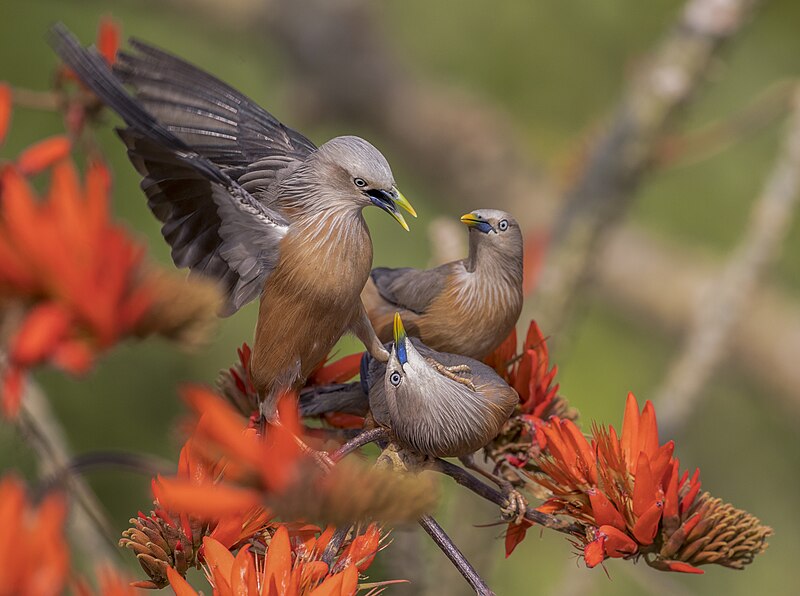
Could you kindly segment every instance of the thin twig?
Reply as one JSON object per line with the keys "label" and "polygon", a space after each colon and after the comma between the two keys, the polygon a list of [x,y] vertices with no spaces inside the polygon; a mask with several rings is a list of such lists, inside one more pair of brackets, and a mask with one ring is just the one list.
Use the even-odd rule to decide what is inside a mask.
{"label": "thin twig", "polygon": [[13,86],[12,91],[12,100],[15,105],[26,108],[48,111],[54,111],[59,110],[62,106],[62,97],[58,93],[51,91],[36,91]]}
{"label": "thin twig", "polygon": [[752,138],[753,134],[763,130],[770,124],[783,118],[789,109],[796,85],[795,79],[779,81],[770,85],[745,106],[734,113],[685,133],[669,136],[660,141],[656,150],[655,166],[662,169],[687,166],[708,159],[738,142]]}
{"label": "thin twig", "polygon": [[23,437],[37,455],[41,477],[45,479],[62,475],[76,506],[70,508],[70,521],[69,530],[73,535],[73,543],[95,560],[115,560],[120,554],[116,546],[115,532],[107,518],[102,506],[84,479],[70,472],[69,467],[72,458],[65,434],[42,391],[32,380],[28,380],[22,400],[20,411],[16,421]]}
{"label": "thin twig", "polygon": [[688,336],[681,351],[671,366],[660,391],[656,393],[661,425],[667,435],[675,434],[695,407],[703,387],[729,349],[730,338],[738,322],[742,318],[763,273],[773,261],[788,232],[800,194],[800,84],[793,98],[793,110],[782,150],[753,209],[748,226],[739,244],[731,255],[717,283],[710,287],[696,311],[695,323]]}
{"label": "thin twig", "polygon": [[[450,476],[459,484],[485,499],[492,502],[501,507],[506,505],[506,496],[498,490],[484,483],[462,468],[437,457],[428,469]],[[525,513],[525,519],[555,531],[572,535],[583,535],[582,527],[577,524],[564,521],[555,516],[543,513],[528,506]]]}
{"label": "thin twig", "polygon": [[388,433],[386,429],[382,427],[378,427],[363,432],[351,439],[330,455],[330,459],[335,463],[339,461],[346,456],[361,447],[373,442],[388,439]]}
{"label": "thin twig", "polygon": [[337,527],[331,539],[324,550],[321,557],[321,561],[325,563],[330,567],[341,546],[350,530],[351,526],[345,525],[346,526]]}
{"label": "thin twig", "polygon": [[41,491],[49,491],[56,486],[65,484],[71,476],[82,476],[91,470],[101,468],[126,469],[151,476],[166,475],[174,473],[174,464],[156,456],[127,452],[98,451],[85,453],[73,456],[67,465],[42,482]]}
{"label": "thin twig", "polygon": [[477,594],[484,596],[493,596],[494,593],[483,580],[441,527],[431,516],[426,515],[421,517],[418,521],[420,525],[431,537],[436,544],[449,559],[467,581]]}

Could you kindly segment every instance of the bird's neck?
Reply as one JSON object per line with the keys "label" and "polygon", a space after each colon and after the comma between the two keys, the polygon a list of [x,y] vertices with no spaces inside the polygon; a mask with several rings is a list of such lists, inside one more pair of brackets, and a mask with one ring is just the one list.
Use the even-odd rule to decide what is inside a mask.
{"label": "bird's neck", "polygon": [[510,284],[519,285],[522,280],[522,259],[515,255],[510,255],[476,238],[471,233],[468,257],[465,261],[465,267],[468,272],[480,277],[484,276],[498,278]]}

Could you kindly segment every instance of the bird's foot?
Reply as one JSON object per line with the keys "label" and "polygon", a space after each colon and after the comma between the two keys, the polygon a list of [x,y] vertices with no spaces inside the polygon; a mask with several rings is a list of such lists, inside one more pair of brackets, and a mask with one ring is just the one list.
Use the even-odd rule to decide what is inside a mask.
{"label": "bird's foot", "polygon": [[516,525],[520,525],[525,518],[527,507],[527,501],[520,492],[509,484],[503,491],[506,498],[506,504],[501,509],[501,513],[504,520],[512,522]]}
{"label": "bird's foot", "polygon": [[426,358],[426,361],[442,375],[469,388],[473,391],[476,391],[475,386],[471,380],[461,375],[471,373],[471,368],[467,365],[446,366],[431,358]]}

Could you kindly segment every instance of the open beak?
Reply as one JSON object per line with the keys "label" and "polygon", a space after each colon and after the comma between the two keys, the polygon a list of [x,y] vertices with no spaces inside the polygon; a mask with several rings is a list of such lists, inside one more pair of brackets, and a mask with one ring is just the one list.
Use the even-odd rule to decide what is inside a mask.
{"label": "open beak", "polygon": [[395,187],[391,190],[393,190],[396,195],[394,201],[398,205],[408,212],[412,216],[417,219],[417,214],[414,208],[401,192]]}
{"label": "open beak", "polygon": [[416,213],[413,208],[407,200],[400,192],[394,188],[390,191],[379,189],[373,189],[366,192],[372,203],[388,213],[408,232],[409,228],[404,218],[397,208],[398,206],[402,207],[416,218]]}
{"label": "open beak", "polygon": [[398,361],[400,362],[401,366],[405,365],[408,360],[407,356],[406,345],[407,334],[405,330],[399,313],[395,313],[394,320],[393,330],[395,349]]}
{"label": "open beak", "polygon": [[474,213],[470,212],[461,216],[460,221],[470,228],[474,228],[483,233],[488,233],[494,230],[493,226],[486,220]]}

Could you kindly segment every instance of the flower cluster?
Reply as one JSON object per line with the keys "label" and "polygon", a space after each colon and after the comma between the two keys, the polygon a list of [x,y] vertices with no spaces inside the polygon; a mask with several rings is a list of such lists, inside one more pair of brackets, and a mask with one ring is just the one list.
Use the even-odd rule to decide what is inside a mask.
{"label": "flower cluster", "polygon": [[532,475],[535,481],[549,490],[552,495],[539,509],[547,513],[570,516],[585,526],[585,534],[576,538],[588,567],[593,567],[607,558],[644,559],[652,567],[662,570],[692,573],[703,573],[696,566],[713,563],[733,568],[742,568],[767,547],[766,539],[773,532],[754,517],[700,491],[699,471],[680,474],[679,461],[673,457],[674,444],[670,441],[660,446],[654,409],[648,400],[640,414],[636,398],[628,395],[621,436],[611,427],[593,427],[591,444],[571,420],[553,418],[541,427],[546,443],[546,450],[538,459],[539,472]]}
{"label": "flower cluster", "polygon": [[[154,333],[187,342],[198,341],[213,320],[218,302],[218,291],[207,283],[183,281],[145,265],[143,247],[121,226],[111,221],[109,210],[110,173],[99,160],[89,163],[83,182],[69,157],[70,145],[65,137],[56,137],[39,143],[22,153],[16,162],[0,165],[0,324],[8,358],[0,372],[3,411],[12,417],[19,407],[25,371],[45,362],[75,375],[87,371],[97,355],[127,336],[143,336]],[[50,189],[40,198],[26,177],[46,170],[50,173]]]}
{"label": "flower cluster", "polygon": [[[205,573],[215,595],[226,596],[236,594],[298,596],[351,596],[359,590],[359,573],[367,570],[380,547],[382,534],[376,525],[370,525],[363,534],[357,534],[346,542],[330,565],[321,559],[333,535],[333,528],[327,528],[323,533],[311,525],[293,529],[286,525],[279,525],[268,537],[265,544],[246,545],[235,556],[223,545],[210,536],[203,540]],[[168,568],[169,584],[178,596],[196,596],[197,594],[176,570]],[[375,591],[385,583],[371,584]]]}
{"label": "flower cluster", "polygon": [[177,476],[156,478],[153,483],[155,506],[149,515],[139,513],[119,543],[133,551],[150,579],[136,584],[141,587],[159,588],[170,584],[177,590],[187,588],[180,580],[191,567],[205,567],[216,594],[228,594],[231,565],[235,565],[237,581],[246,576],[253,594],[269,593],[271,573],[283,574],[281,594],[306,594],[324,586],[323,594],[353,594],[360,572],[365,571],[378,549],[381,533],[376,525],[370,523],[364,533],[355,531],[327,557],[329,564],[320,560],[335,529],[329,522],[327,529],[302,522],[278,522],[279,517],[288,520],[324,519],[360,528],[362,519],[403,520],[415,519],[432,504],[434,493],[428,483],[368,469],[362,465],[331,465],[324,453],[316,453],[304,447],[292,399],[288,396],[279,402],[279,424],[265,425],[239,415],[233,408],[206,388],[190,387],[183,394],[198,415],[192,433],[181,452]]}
{"label": "flower cluster", "polygon": [[577,412],[570,408],[566,400],[558,393],[559,385],[554,383],[558,368],[550,365],[546,340],[536,322],[531,321],[520,355],[516,353],[517,339],[516,330],[484,361],[491,366],[516,390],[520,397],[520,404],[517,411],[509,420],[499,434],[486,448],[487,455],[498,464],[533,470],[534,458],[540,453],[542,436],[537,430],[545,420],[552,416],[573,420],[577,419]]}
{"label": "flower cluster", "polygon": [[[91,596],[95,593],[84,578],[70,576],[70,551],[64,535],[64,528],[67,511],[66,500],[62,494],[54,492],[47,495],[36,505],[30,502],[22,482],[12,474],[0,478],[0,552],[4,563],[0,568],[0,594],[55,596],[63,593],[68,584],[72,584],[79,596]],[[101,567],[98,571],[99,594],[106,596],[132,596],[136,592],[113,568]]]}
{"label": "flower cluster", "polygon": [[[208,515],[208,507],[203,518],[190,516],[184,512],[174,513],[161,506],[162,481],[154,480],[153,487],[155,509],[147,515],[139,511],[138,517],[130,519],[132,527],[124,532],[119,544],[133,551],[150,580],[138,583],[139,587],[160,588],[168,584],[167,570],[171,567],[183,576],[190,567],[199,567],[203,558],[202,549],[204,539],[211,538],[226,548],[237,548],[245,542],[265,532],[271,522],[271,516],[264,508],[254,505],[238,509],[226,507],[216,515]],[[181,486],[200,487],[212,487],[222,480],[224,461],[210,462],[195,447],[196,438],[187,439],[180,453],[177,474],[174,483],[167,483],[167,491],[181,491]],[[216,501],[207,505],[220,507],[220,491],[216,491]]]}

